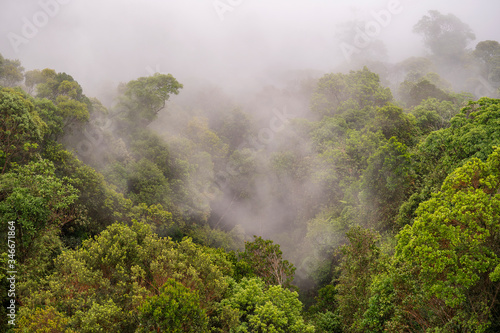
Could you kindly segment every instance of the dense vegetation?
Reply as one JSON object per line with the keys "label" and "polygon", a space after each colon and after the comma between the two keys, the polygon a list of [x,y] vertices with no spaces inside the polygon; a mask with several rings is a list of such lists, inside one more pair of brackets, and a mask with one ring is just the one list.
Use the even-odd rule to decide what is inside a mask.
{"label": "dense vegetation", "polygon": [[[329,73],[281,88],[267,87],[255,97],[270,109],[266,117],[255,117],[257,105],[238,106],[216,88],[203,86],[183,98],[183,85],[171,75],[157,74],[119,85],[113,105],[106,108],[99,100],[87,97],[72,76],[49,69],[25,71],[19,61],[0,58],[0,229],[4,240],[15,225],[15,257],[1,241],[1,276],[2,318],[6,318],[9,260],[15,260],[18,274],[15,301],[19,305],[15,327],[3,320],[0,331],[27,332],[499,332],[500,323],[500,100],[479,93],[477,76],[487,80],[490,87],[500,88],[500,42],[480,41],[473,51],[465,48],[474,37],[468,26],[453,16],[432,11],[415,25],[415,32],[423,35],[431,55],[392,64],[370,61],[361,54],[355,61],[362,66],[349,72]],[[180,95],[174,104],[168,100],[174,95]]]}

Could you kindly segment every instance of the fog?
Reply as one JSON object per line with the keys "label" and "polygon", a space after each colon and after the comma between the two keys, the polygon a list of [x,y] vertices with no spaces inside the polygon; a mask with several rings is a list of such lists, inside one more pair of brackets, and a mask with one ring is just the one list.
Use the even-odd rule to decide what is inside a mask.
{"label": "fog", "polygon": [[[243,94],[274,81],[277,75],[288,70],[311,69],[323,72],[331,71],[346,61],[340,46],[343,41],[352,45],[352,41],[338,39],[338,24],[352,20],[374,21],[373,13],[387,9],[391,1],[282,0],[278,1],[251,0],[227,1],[200,0],[194,1],[79,0],[62,1],[55,9],[50,0],[34,1],[2,0],[0,4],[0,51],[6,58],[19,59],[27,70],[47,67],[71,74],[84,88],[86,95],[100,97],[103,88],[155,72],[171,73],[181,82],[204,79],[226,89]],[[471,1],[420,1],[402,0],[394,2],[398,10],[373,38],[382,40],[386,44],[389,61],[397,61],[424,53],[420,37],[412,33],[412,26],[431,8],[446,14],[451,12],[468,24],[476,34],[476,42],[489,39],[500,40],[498,25],[499,3],[491,0]],[[40,23],[36,33],[30,33],[24,41],[15,47],[8,37],[10,32],[22,37],[25,20],[33,23],[35,18]],[[47,3],[53,14],[46,20],[40,14],[43,3]]]}
{"label": "fog", "polygon": [[[191,119],[200,115],[197,109],[203,108],[211,125],[218,122],[217,117],[229,110],[240,109],[252,116],[250,133],[238,147],[250,150],[255,159],[255,169],[249,196],[240,200],[240,194],[225,191],[223,181],[216,182],[218,195],[204,195],[208,190],[189,184],[193,199],[202,210],[209,205],[211,215],[207,220],[212,226],[230,230],[235,226],[243,228],[247,235],[257,234],[272,237],[280,243],[284,237],[291,237],[283,251],[292,258],[305,249],[295,245],[304,239],[306,222],[316,218],[321,209],[315,205],[325,189],[323,184],[317,184],[311,174],[321,174],[323,166],[310,164],[305,157],[303,166],[308,171],[300,185],[284,177],[278,180],[268,178],[271,155],[287,146],[301,157],[308,156],[312,147],[288,126],[288,118],[302,117],[308,112],[309,100],[303,96],[278,90],[294,82],[321,77],[326,73],[358,68],[364,64],[353,60],[352,47],[356,47],[366,61],[380,61],[393,64],[408,58],[429,55],[420,36],[412,32],[413,26],[430,10],[437,10],[444,14],[451,13],[470,26],[476,37],[467,47],[472,50],[479,41],[500,39],[499,22],[500,2],[492,0],[467,1],[365,0],[346,1],[334,0],[145,0],[44,0],[36,1],[0,0],[0,52],[5,58],[19,59],[26,70],[50,68],[69,74],[81,84],[87,96],[99,98],[107,107],[113,107],[117,84],[157,73],[171,74],[185,87],[167,105],[168,113],[163,112],[151,126],[168,142],[174,152],[183,148],[178,140]],[[223,165],[208,172],[201,162],[199,169],[191,177],[200,183],[217,179],[217,172],[229,172],[230,166]],[[367,47],[356,44],[359,33],[351,22],[369,22],[372,28]],[[443,75],[456,87],[459,75],[442,71]],[[286,234],[287,230],[293,231],[300,221],[302,230],[296,235]],[[325,243],[338,236],[334,231],[325,236]],[[242,183],[232,187],[244,187],[246,179],[242,173]],[[267,140],[265,130],[273,132],[271,140]],[[306,269],[307,264],[295,262],[299,268]],[[277,189],[270,185],[280,183],[284,187]],[[281,123],[273,122],[277,116]],[[99,155],[107,152],[95,150]]]}

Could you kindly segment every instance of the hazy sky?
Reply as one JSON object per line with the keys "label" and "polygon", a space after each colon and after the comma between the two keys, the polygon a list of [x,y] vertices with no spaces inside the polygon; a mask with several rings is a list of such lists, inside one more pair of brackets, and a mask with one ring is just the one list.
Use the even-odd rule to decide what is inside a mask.
{"label": "hazy sky", "polygon": [[[59,72],[67,72],[83,85],[88,95],[96,95],[103,84],[130,80],[156,71],[171,73],[181,81],[195,77],[209,80],[224,87],[259,82],[266,83],[273,72],[291,69],[314,69],[328,71],[345,61],[336,32],[338,24],[356,18],[374,22],[373,12],[387,11],[390,5],[398,7],[398,13],[391,16],[386,26],[381,27],[374,37],[385,41],[389,54],[389,60],[396,61],[423,52],[420,38],[411,32],[413,25],[430,9],[436,9],[446,14],[451,12],[470,25],[477,37],[476,42],[488,39],[500,40],[499,20],[500,1],[492,0],[441,1],[419,0],[381,1],[354,0],[139,0],[0,0],[0,52],[7,58],[20,59],[27,70],[37,68],[53,68]],[[217,2],[220,6],[218,13],[214,6]]]}

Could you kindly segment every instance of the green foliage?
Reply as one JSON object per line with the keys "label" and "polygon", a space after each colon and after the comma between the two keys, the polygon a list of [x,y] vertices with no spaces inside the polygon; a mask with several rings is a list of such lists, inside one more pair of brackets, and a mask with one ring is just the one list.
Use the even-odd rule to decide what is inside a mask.
{"label": "green foliage", "polygon": [[50,100],[58,107],[52,115],[57,117],[57,122],[62,121],[62,128],[65,129],[83,124],[88,121],[92,110],[92,103],[89,98],[84,95],[82,88],[71,76],[65,73],[57,73],[51,69],[44,69],[43,71],[30,73],[28,85],[32,89],[36,86],[37,97],[42,99],[45,98]]}
{"label": "green foliage", "polygon": [[395,311],[395,305],[396,301],[395,298],[393,278],[388,274],[384,272],[372,277],[372,282],[369,289],[369,295],[371,295],[368,302],[368,307],[361,320],[360,326],[364,332],[385,332],[385,326],[388,321],[393,318]]}
{"label": "green foliage", "polygon": [[[312,280],[319,286],[327,284],[331,282],[335,271],[335,266],[336,260],[334,259],[336,249],[345,242],[345,234],[353,222],[351,218],[347,218],[343,215],[335,216],[339,214],[325,212],[308,221],[307,228],[307,233],[305,237],[304,251],[307,255],[302,262],[300,268],[305,269],[310,272]],[[322,289],[319,290],[321,295]]]}
{"label": "green foliage", "polygon": [[150,160],[144,158],[139,161],[132,163],[129,167],[129,172],[127,176],[127,193],[129,198],[136,204],[143,203],[150,205],[157,203],[168,206],[169,202],[169,197],[170,191],[168,182],[161,170]]}
{"label": "green foliage", "polygon": [[238,109],[235,109],[228,113],[224,119],[220,129],[218,132],[222,138],[223,137],[225,142],[229,142],[230,150],[234,150],[242,144],[245,137],[249,134],[251,122],[248,114]]}
{"label": "green foliage", "polygon": [[373,276],[379,270],[379,264],[380,250],[377,244],[379,237],[374,231],[357,227],[352,227],[346,235],[350,244],[342,246],[341,250],[343,257],[339,267],[340,272],[340,276],[336,287],[337,291],[338,313],[342,318],[343,328],[345,332],[364,332],[362,324],[363,316],[369,305],[370,293],[370,286],[372,282]]}
{"label": "green foliage", "polygon": [[333,313],[337,307],[337,302],[336,297],[337,293],[337,289],[333,284],[328,284],[317,291],[319,296],[315,297],[316,303],[309,308],[309,312],[313,313],[320,312],[329,312]]}
{"label": "green foliage", "polygon": [[500,81],[500,43],[496,41],[490,40],[482,41],[477,44],[473,54],[479,61],[483,68],[483,72],[485,76],[490,82],[494,82],[497,86]]}
{"label": "green foliage", "polygon": [[156,118],[158,112],[165,107],[165,103],[169,98],[171,94],[177,95],[183,86],[170,74],[166,75],[157,73],[149,77],[143,77],[128,82],[124,88],[124,97],[122,100],[122,106],[126,108],[128,120],[132,122],[137,121],[141,124],[148,124]]}
{"label": "green foliage", "polygon": [[394,137],[399,141],[411,147],[416,133],[415,126],[415,120],[412,115],[405,114],[402,109],[392,104],[389,104],[376,110],[374,124],[376,130],[381,130],[387,140]]}
{"label": "green foliage", "polygon": [[208,319],[205,312],[200,306],[199,294],[192,291],[173,279],[170,279],[161,287],[159,295],[150,297],[144,305],[140,309],[140,313],[139,320],[140,324],[138,332],[149,332],[152,330],[176,333],[181,332],[190,332],[197,333],[208,332]]}
{"label": "green foliage", "polygon": [[407,226],[400,232],[395,255],[395,265],[397,269],[397,279],[394,283],[397,289],[399,310],[403,314],[398,325],[407,325],[413,329],[436,328],[447,330],[466,330],[484,333],[491,323],[491,312],[494,307],[498,307],[497,292],[500,287],[496,278],[495,271],[500,260],[500,249],[498,245],[500,210],[500,149],[496,148],[485,163],[475,157],[448,176],[439,192],[418,207],[416,219],[412,226]]}
{"label": "green foliage", "polygon": [[291,283],[294,277],[295,267],[286,260],[282,260],[282,252],[278,244],[274,244],[272,240],[265,240],[260,237],[254,236],[254,242],[245,242],[245,251],[238,254],[243,262],[242,266],[247,267],[251,276],[256,276],[260,278],[268,285],[277,285],[282,286],[285,288],[290,288],[292,287]]}
{"label": "green foliage", "polygon": [[26,91],[32,96],[37,85],[46,81],[46,78],[44,74],[41,70],[35,69],[36,70],[31,70],[26,72],[24,76],[25,80]]}
{"label": "green foliage", "polygon": [[222,301],[222,304],[233,309],[237,309],[240,317],[240,322],[233,332],[285,333],[299,333],[314,332],[314,327],[305,323],[301,315],[302,304],[298,299],[298,293],[285,289],[278,285],[269,286],[266,288],[264,282],[257,278],[244,278],[238,283],[233,283],[230,290],[230,296]]}
{"label": "green foliage", "polygon": [[430,98],[423,101],[410,111],[416,117],[416,125],[424,136],[428,135],[431,131],[436,131],[442,128],[446,128],[450,126],[450,120],[460,111],[451,101],[440,101],[435,98]]}
{"label": "green foliage", "polygon": [[372,221],[368,225],[377,225],[380,229],[389,228],[401,202],[404,198],[407,190],[414,177],[411,168],[411,156],[405,145],[397,141],[393,136],[384,146],[380,147],[374,155],[369,158],[368,165],[363,174],[361,186],[363,190],[361,194],[361,199],[367,209],[366,213],[367,219]]}
{"label": "green foliage", "polygon": [[0,85],[9,87],[13,87],[17,85],[23,81],[23,75],[24,69],[21,65],[21,63],[19,60],[15,60],[5,59],[0,53]]}
{"label": "green foliage", "polygon": [[26,162],[37,148],[41,140],[41,136],[42,132],[40,127],[44,125],[39,119],[34,110],[34,106],[29,100],[25,98],[21,92],[8,88],[4,88],[0,90],[0,168],[2,168],[0,173],[4,173],[9,167],[11,163],[15,162],[19,163]]}
{"label": "green foliage", "polygon": [[399,90],[399,94],[402,101],[409,107],[414,107],[418,105],[423,101],[431,98],[436,99],[442,101],[453,101],[453,96],[442,88],[438,86],[438,84],[432,80],[427,75],[414,82],[410,81],[405,81],[400,84]]}
{"label": "green foliage", "polygon": [[[155,331],[178,332],[495,332],[499,330],[500,250],[499,246],[500,178],[500,145],[500,100],[484,98],[458,109],[472,95],[452,93],[450,84],[433,71],[452,77],[474,75],[477,79],[462,80],[464,87],[484,78],[497,89],[500,44],[495,41],[480,42],[474,52],[465,53],[467,43],[474,38],[469,28],[453,16],[432,11],[414,27],[434,54],[431,58],[410,58],[395,66],[373,62],[369,64],[381,77],[366,68],[346,74],[327,74],[301,89],[266,87],[257,95],[258,107],[289,103],[305,118],[285,121],[275,108],[272,113],[287,125],[275,132],[276,118],[258,120],[262,126],[270,124],[273,139],[266,143],[248,114],[211,88],[178,100],[174,114],[159,114],[172,94],[178,94],[182,87],[172,75],[157,74],[122,84],[118,104],[109,112],[98,100],[86,98],[80,85],[70,75],[49,69],[28,71],[22,87],[0,89],[0,234],[5,236],[9,220],[16,221],[16,268],[24,273],[17,280],[16,301],[20,305],[17,332],[118,332]],[[240,224],[241,212],[252,212],[262,226],[271,219],[273,227],[259,232],[281,243],[256,237],[242,248],[247,235]],[[0,85],[14,86],[23,81],[21,62],[0,57]],[[308,325],[302,316],[302,305],[292,284],[296,267],[283,258],[282,250],[298,265],[297,281],[306,304],[314,303],[307,312]],[[408,109],[394,105],[391,90],[382,86],[394,78],[403,78],[397,97]],[[0,270],[1,303],[6,303],[6,269]],[[379,231],[390,241],[401,227],[397,243],[380,243]],[[10,258],[4,244],[0,257],[3,267]],[[360,53],[384,51],[377,42]],[[301,98],[310,94],[310,114]],[[76,146],[83,162],[69,151]],[[87,151],[81,144],[92,141]]]}
{"label": "green foliage", "polygon": [[22,258],[26,255],[32,242],[44,229],[54,226],[59,228],[75,219],[73,204],[78,199],[78,191],[72,186],[68,184],[68,178],[60,179],[55,176],[55,169],[53,164],[46,160],[40,160],[14,169],[0,177],[0,214],[4,225],[8,221],[16,221],[19,235],[20,247],[17,255]]}
{"label": "green foliage", "polygon": [[192,243],[191,239],[184,239],[181,243],[176,243],[166,238],[160,238],[152,232],[149,226],[139,223],[135,223],[130,227],[120,224],[113,224],[101,233],[98,237],[84,241],[79,249],[65,251],[56,259],[54,273],[47,277],[47,281],[38,286],[33,286],[25,300],[26,306],[31,308],[38,305],[51,304],[71,320],[71,327],[78,331],[98,324],[105,330],[110,327],[114,330],[122,332],[134,331],[138,325],[137,316],[140,308],[150,297],[161,294],[161,288],[169,279],[173,279],[199,295],[200,306],[208,313],[214,313],[228,286],[227,276],[232,275],[232,267],[223,252],[205,249]]}
{"label": "green foliage", "polygon": [[69,319],[50,305],[42,308],[30,309],[24,307],[20,309],[19,318],[14,332],[25,333],[39,333],[73,333],[74,331],[69,328]]}
{"label": "green foliage", "polygon": [[342,113],[349,110],[362,110],[368,107],[382,107],[388,102],[392,100],[392,94],[388,88],[383,88],[380,84],[378,75],[370,71],[366,67],[358,71],[352,71],[347,75],[338,73],[336,74],[327,74],[319,80],[316,90],[312,98],[311,105],[311,109],[315,112],[321,115],[330,115]]}
{"label": "green foliage", "polygon": [[197,149],[201,150],[205,152],[209,153],[213,162],[220,165],[224,158],[227,156],[229,148],[227,144],[222,141],[217,134],[208,127],[208,119],[195,117],[187,124],[186,131],[186,136],[196,145]]}
{"label": "green foliage", "polygon": [[463,54],[469,42],[476,38],[469,26],[452,14],[444,15],[435,10],[430,10],[428,15],[426,15],[413,27],[413,32],[423,35],[425,45],[437,56],[450,59],[455,59]]}
{"label": "green foliage", "polygon": [[66,177],[72,186],[78,190],[80,194],[77,203],[77,213],[78,224],[69,229],[65,229],[66,242],[72,237],[76,237],[78,242],[89,235],[94,235],[99,233],[105,228],[118,220],[125,221],[129,221],[133,218],[141,220],[137,213],[131,211],[132,203],[129,199],[125,199],[123,195],[118,193],[107,183],[102,175],[89,166],[84,164],[71,153],[63,149],[62,145],[52,144],[46,146],[44,153],[45,157],[53,162],[56,168],[56,174],[60,177]]}
{"label": "green foliage", "polygon": [[447,175],[474,156],[484,161],[492,151],[492,146],[500,144],[500,132],[498,128],[500,124],[500,100],[487,98],[482,98],[477,101],[471,101],[457,115],[452,118],[450,127],[430,133],[416,148],[413,159],[413,169],[417,175],[416,188],[414,193],[401,208],[397,220],[399,225],[410,223],[418,204],[424,200],[429,199],[431,192],[438,190]]}
{"label": "green foliage", "polygon": [[328,312],[323,312],[315,314],[312,320],[312,322],[315,328],[316,333],[343,333],[342,326],[342,321],[341,317],[337,314],[330,311],[326,311]]}
{"label": "green foliage", "polygon": [[63,116],[61,115],[59,110],[53,102],[45,98],[41,99],[35,99],[34,102],[35,110],[42,120],[45,122],[46,126],[43,133],[46,139],[57,139],[63,132],[64,125]]}
{"label": "green foliage", "polygon": [[93,303],[88,311],[77,311],[72,319],[72,324],[74,327],[78,327],[78,332],[86,333],[101,332],[113,332],[117,333],[122,332],[122,328],[120,326],[120,321],[123,316],[121,308],[114,303],[113,300],[109,300],[103,304]]}

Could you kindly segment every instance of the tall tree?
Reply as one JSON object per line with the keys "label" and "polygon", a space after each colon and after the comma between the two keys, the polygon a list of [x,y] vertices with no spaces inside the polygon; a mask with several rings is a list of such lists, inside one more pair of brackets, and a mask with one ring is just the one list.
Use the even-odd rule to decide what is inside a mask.
{"label": "tall tree", "polygon": [[45,123],[40,118],[34,110],[34,106],[21,92],[8,88],[0,89],[0,174],[5,172],[9,167],[12,162],[25,162],[38,147],[41,140]]}
{"label": "tall tree", "polygon": [[138,78],[127,83],[124,87],[124,96],[120,104],[126,109],[126,117],[131,121],[138,121],[143,124],[148,124],[155,119],[159,111],[163,109],[171,94],[177,95],[183,86],[170,74],[166,75],[157,73],[152,76]]}
{"label": "tall tree", "polygon": [[431,51],[435,55],[444,59],[452,59],[457,60],[464,52],[470,41],[475,40],[475,35],[469,26],[453,14],[445,15],[436,10],[430,10],[427,15],[423,16],[421,20],[413,27],[413,32],[423,35],[425,44]]}
{"label": "tall tree", "polygon": [[500,236],[500,148],[497,147],[485,163],[475,157],[448,176],[440,190],[429,200],[420,205],[413,225],[408,225],[400,232],[395,254],[394,285],[398,306],[392,325],[398,330],[404,329],[414,331],[422,330],[466,332],[485,332],[493,324],[498,330],[500,278],[500,248],[498,240]]}

